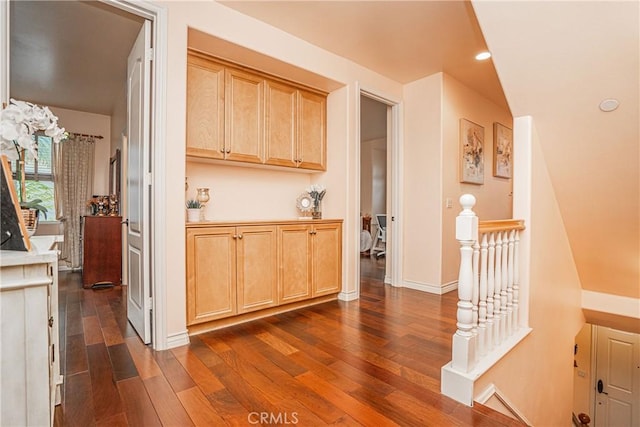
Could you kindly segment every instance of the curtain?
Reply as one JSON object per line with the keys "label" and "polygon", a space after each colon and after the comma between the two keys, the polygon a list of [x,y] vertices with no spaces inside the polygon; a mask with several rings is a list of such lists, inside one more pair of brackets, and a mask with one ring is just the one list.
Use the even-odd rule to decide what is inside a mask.
{"label": "curtain", "polygon": [[54,145],[53,162],[54,187],[57,218],[64,224],[64,241],[61,245],[61,259],[67,262],[71,268],[80,268],[82,263],[80,235],[81,235],[81,217],[87,213],[87,202],[93,195],[94,138],[70,134],[68,139]]}

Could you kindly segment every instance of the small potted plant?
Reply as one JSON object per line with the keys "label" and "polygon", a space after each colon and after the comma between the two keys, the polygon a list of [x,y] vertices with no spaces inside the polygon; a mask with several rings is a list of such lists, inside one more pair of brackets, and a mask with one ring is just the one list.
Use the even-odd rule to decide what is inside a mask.
{"label": "small potted plant", "polygon": [[196,222],[200,220],[200,212],[202,205],[200,201],[196,199],[190,199],[186,201],[187,217],[187,222]]}

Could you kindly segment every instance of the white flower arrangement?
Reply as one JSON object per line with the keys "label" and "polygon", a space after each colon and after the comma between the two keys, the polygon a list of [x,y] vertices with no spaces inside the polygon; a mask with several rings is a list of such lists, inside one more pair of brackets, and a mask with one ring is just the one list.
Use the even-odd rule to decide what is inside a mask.
{"label": "white flower arrangement", "polygon": [[9,105],[0,111],[0,153],[5,155],[12,160],[18,160],[22,151],[27,152],[37,159],[37,145],[32,136],[36,131],[41,130],[57,144],[68,136],[65,130],[57,125],[58,118],[52,113],[48,107],[44,107],[27,102],[11,99]]}
{"label": "white flower arrangement", "polygon": [[326,193],[326,188],[323,186],[318,184],[314,184],[307,188],[306,190],[314,201],[314,209],[318,209],[319,207],[320,202]]}

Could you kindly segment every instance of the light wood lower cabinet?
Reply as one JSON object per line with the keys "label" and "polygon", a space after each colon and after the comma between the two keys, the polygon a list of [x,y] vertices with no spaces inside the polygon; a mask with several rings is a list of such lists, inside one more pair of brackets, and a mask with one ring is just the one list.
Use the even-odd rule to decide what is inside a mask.
{"label": "light wood lower cabinet", "polygon": [[341,290],[341,240],[342,236],[341,223],[314,224],[304,224],[282,225],[278,227],[278,257],[280,270],[279,289],[279,303],[293,302],[338,292]]}
{"label": "light wood lower cabinet", "polygon": [[188,224],[186,233],[187,255],[187,324],[191,326],[275,308],[288,304],[336,294],[341,290],[341,262],[342,222],[338,220],[316,221],[287,221],[255,224],[245,223],[235,226],[231,224]]}
{"label": "light wood lower cabinet", "polygon": [[252,226],[232,227],[224,226],[220,227],[193,228],[187,229],[187,293],[188,301],[187,312],[189,325],[205,322],[265,308],[277,304],[276,248],[276,226]]}

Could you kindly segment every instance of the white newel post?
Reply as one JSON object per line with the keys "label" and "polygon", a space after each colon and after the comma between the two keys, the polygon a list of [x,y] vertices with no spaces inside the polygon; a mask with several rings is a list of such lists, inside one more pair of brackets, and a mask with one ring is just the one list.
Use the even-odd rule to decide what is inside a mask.
{"label": "white newel post", "polygon": [[460,203],[463,209],[456,219],[456,239],[460,242],[461,259],[458,283],[458,291],[459,301],[457,305],[457,330],[453,337],[452,350],[452,368],[464,372],[469,372],[475,365],[475,344],[476,338],[473,333],[474,323],[473,305],[472,300],[474,296],[473,247],[477,240],[478,232],[478,219],[472,209],[476,202],[475,196],[466,194],[460,197]]}

